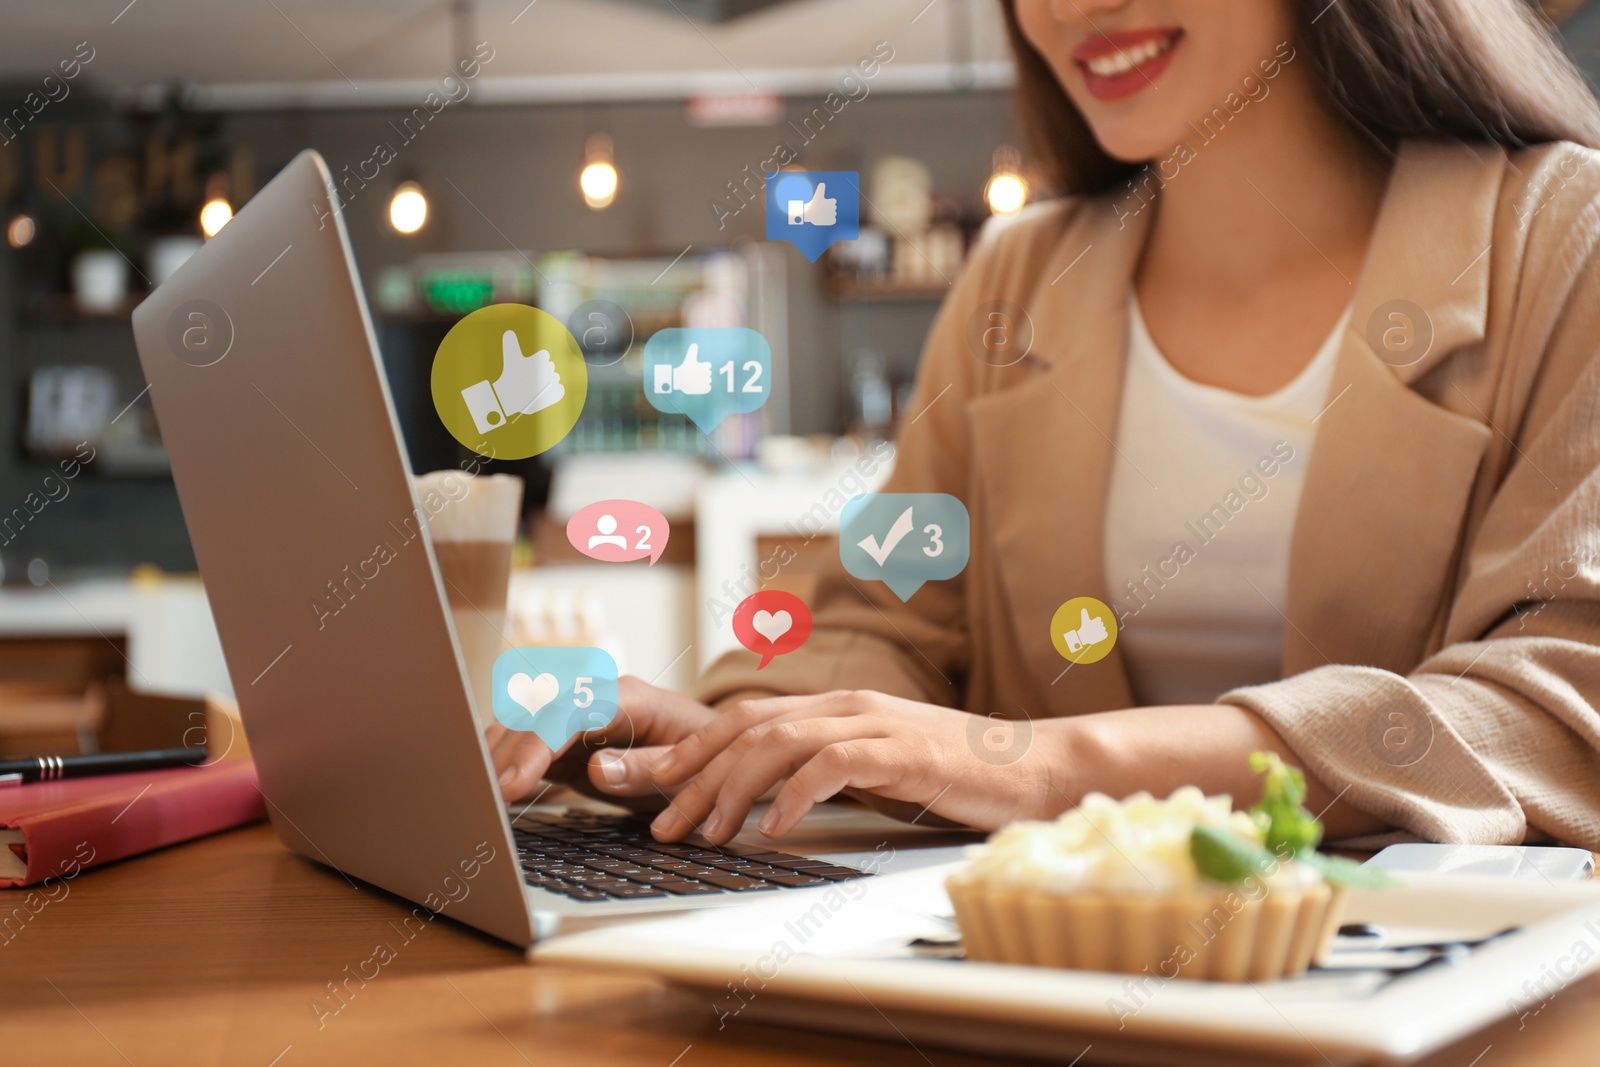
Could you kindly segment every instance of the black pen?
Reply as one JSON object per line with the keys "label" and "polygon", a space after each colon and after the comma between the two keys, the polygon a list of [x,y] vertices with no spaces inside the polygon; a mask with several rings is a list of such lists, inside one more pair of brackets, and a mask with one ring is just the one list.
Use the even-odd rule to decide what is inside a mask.
{"label": "black pen", "polygon": [[0,761],[0,786],[25,784],[37,782],[134,772],[203,764],[207,757],[207,750],[199,747],[178,748],[135,752],[56,756],[38,756]]}

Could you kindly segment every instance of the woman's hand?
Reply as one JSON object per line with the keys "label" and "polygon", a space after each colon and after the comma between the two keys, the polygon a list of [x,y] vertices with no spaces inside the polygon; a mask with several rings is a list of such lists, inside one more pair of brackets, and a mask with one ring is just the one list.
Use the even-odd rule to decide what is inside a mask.
{"label": "woman's hand", "polygon": [[1052,773],[1065,774],[1062,719],[1030,725],[1026,750],[1012,759],[997,759],[981,740],[998,723],[956,710],[865,691],[742,701],[673,746],[650,770],[657,785],[682,787],[651,827],[658,839],[677,840],[698,826],[712,843],[726,842],[738,832],[754,801],[787,777],[758,828],[768,837],[788,833],[815,804],[849,788],[882,810],[929,813],[962,825],[991,830],[1017,819],[1050,817],[1069,804],[1067,797],[1053,787]]}
{"label": "woman's hand", "polygon": [[668,802],[667,793],[658,788],[648,772],[649,765],[664,754],[668,747],[718,719],[717,713],[691,699],[651,685],[627,675],[619,680],[619,710],[607,727],[575,736],[557,753],[530,731],[513,731],[496,722],[485,730],[502,790],[508,802],[528,795],[544,777],[587,793],[638,810],[657,810]]}

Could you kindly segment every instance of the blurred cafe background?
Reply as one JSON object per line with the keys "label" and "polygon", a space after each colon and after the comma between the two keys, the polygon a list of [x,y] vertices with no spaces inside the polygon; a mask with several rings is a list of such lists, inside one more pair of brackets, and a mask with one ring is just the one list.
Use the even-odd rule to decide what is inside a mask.
{"label": "blurred cafe background", "polygon": [[[762,584],[806,594],[808,563],[833,552],[838,500],[882,479],[926,331],[979,226],[1044,196],[1012,112],[1010,62],[996,0],[132,0],[0,2],[0,409],[0,753],[92,747],[129,689],[193,697],[232,694],[135,350],[128,313],[301,148],[317,148],[332,168],[414,471],[453,468],[468,458],[432,411],[427,378],[436,346],[458,318],[490,302],[529,302],[567,322],[589,361],[589,399],[575,430],[548,455],[489,467],[523,476],[528,490],[510,605],[520,641],[606,646],[625,671],[677,687],[732,644],[730,607]],[[641,349],[653,331],[686,323],[753,326],[771,343],[772,400],[707,434],[648,405],[641,386]],[[761,172],[778,165],[860,173],[862,235],[810,263],[789,244],[766,241]],[[592,563],[566,544],[565,519],[585,503],[618,496],[642,500],[672,519],[671,543],[658,565]],[[1600,10],[1569,0],[1549,6],[1586,70],[1600,59]]]}

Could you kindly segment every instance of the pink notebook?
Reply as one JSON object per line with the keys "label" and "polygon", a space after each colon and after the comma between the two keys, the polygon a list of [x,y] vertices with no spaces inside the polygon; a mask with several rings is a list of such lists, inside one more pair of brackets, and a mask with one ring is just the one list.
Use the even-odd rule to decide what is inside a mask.
{"label": "pink notebook", "polygon": [[67,879],[86,869],[255,821],[266,815],[253,762],[234,759],[203,767],[179,768],[4,787],[0,787],[0,887],[31,885],[49,878]]}

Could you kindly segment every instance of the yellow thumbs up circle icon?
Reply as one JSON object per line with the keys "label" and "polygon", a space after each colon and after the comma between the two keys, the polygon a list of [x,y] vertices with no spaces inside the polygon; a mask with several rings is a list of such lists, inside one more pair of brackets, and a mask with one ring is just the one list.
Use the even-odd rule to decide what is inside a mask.
{"label": "yellow thumbs up circle icon", "polygon": [[1076,597],[1059,606],[1052,619],[1050,636],[1052,643],[1060,655],[1074,664],[1089,664],[1104,658],[1114,647],[1118,631],[1115,613],[1106,604],[1092,597]]}
{"label": "yellow thumbs up circle icon", "polygon": [[451,328],[437,349],[431,372],[431,392],[439,418],[459,443],[483,455],[501,459],[521,459],[545,452],[567,435],[581,414],[587,391],[587,368],[577,341],[559,320],[540,309],[518,304],[496,304],[472,312]]}

